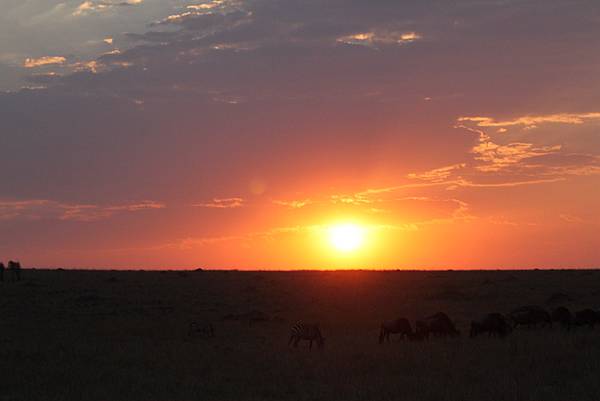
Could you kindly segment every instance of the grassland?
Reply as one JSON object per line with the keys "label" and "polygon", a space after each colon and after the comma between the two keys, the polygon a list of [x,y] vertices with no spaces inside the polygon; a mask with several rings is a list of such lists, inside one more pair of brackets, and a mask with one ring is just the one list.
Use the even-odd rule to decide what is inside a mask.
{"label": "grassland", "polygon": [[[105,272],[25,270],[22,282],[0,282],[0,400],[112,400],[178,401],[197,400],[457,400],[532,400],[600,400],[600,329],[581,328],[568,333],[558,328],[546,330],[518,330],[504,340],[483,337],[472,340],[467,337],[469,321],[491,311],[506,312],[521,305],[538,304],[550,309],[562,304],[571,308],[600,307],[600,271],[401,272]],[[419,318],[443,310],[455,320],[463,335],[459,339],[435,340],[420,343],[394,342],[382,346],[376,342],[381,321],[398,317]],[[319,322],[327,341],[324,350],[309,352],[305,344],[296,349],[287,347],[289,327],[298,320]],[[217,336],[211,339],[187,337],[189,321],[213,322]],[[250,322],[243,317],[254,311],[267,315],[270,320]]]}

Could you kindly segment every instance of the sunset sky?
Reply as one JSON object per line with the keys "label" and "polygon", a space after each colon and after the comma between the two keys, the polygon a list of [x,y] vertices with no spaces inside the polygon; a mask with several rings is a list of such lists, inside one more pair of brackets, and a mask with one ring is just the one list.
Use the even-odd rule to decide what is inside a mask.
{"label": "sunset sky", "polygon": [[[254,269],[333,268],[473,268],[600,267],[600,3],[595,0],[466,0],[462,1],[326,0],[219,0],[205,1],[157,0],[3,0],[0,4],[0,261],[19,258],[25,267],[140,268],[196,267]],[[332,242],[332,228],[350,226],[361,230],[360,246],[346,251]]]}

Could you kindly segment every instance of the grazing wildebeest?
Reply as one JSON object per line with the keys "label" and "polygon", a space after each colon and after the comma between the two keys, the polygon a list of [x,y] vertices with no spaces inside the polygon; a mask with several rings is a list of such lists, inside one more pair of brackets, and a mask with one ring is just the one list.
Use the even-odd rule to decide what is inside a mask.
{"label": "grazing wildebeest", "polygon": [[415,323],[415,331],[411,339],[418,340],[424,340],[429,338],[429,326],[426,321],[418,320]]}
{"label": "grazing wildebeest", "polygon": [[191,322],[188,329],[188,336],[193,337],[191,336],[196,336],[204,338],[210,338],[214,337],[214,328],[211,323]]}
{"label": "grazing wildebeest", "polygon": [[582,326],[586,325],[593,329],[595,324],[600,324],[600,317],[596,311],[589,309],[585,309],[576,312],[574,318],[574,322],[573,322],[575,326]]}
{"label": "grazing wildebeest", "polygon": [[557,307],[552,313],[552,321],[558,323],[564,328],[568,330],[570,329],[573,322],[573,315],[569,309],[565,307]]}
{"label": "grazing wildebeest", "polygon": [[293,344],[294,347],[297,347],[299,341],[302,340],[309,341],[309,349],[313,349],[312,348],[313,341],[316,341],[319,348],[322,348],[324,345],[325,339],[322,335],[318,324],[311,324],[299,322],[294,326],[292,327],[289,340],[288,342],[288,346]]}
{"label": "grazing wildebeest", "polygon": [[3,263],[1,261],[0,263],[0,281],[3,282],[4,280],[4,275],[5,267]]}
{"label": "grazing wildebeest", "polygon": [[450,318],[443,312],[439,312],[425,319],[428,327],[428,332],[437,337],[447,337],[445,336],[455,337],[460,335],[460,332],[456,328],[454,324]]}
{"label": "grazing wildebeest", "polygon": [[379,338],[379,342],[380,344],[384,342],[384,340],[390,341],[390,334],[399,334],[401,339],[406,338],[410,338],[413,333],[412,328],[408,319],[404,318],[399,318],[395,320],[382,323],[381,326]]}
{"label": "grazing wildebeest", "polygon": [[552,327],[552,320],[550,314],[542,308],[538,306],[531,305],[529,306],[525,306],[515,309],[509,313],[509,317],[513,324],[514,329],[519,326],[536,327],[539,323],[543,327],[548,326]]}
{"label": "grazing wildebeest", "polygon": [[427,322],[418,319],[415,323],[415,329],[412,333],[408,334],[407,338],[411,341],[423,341],[429,339],[430,331]]}
{"label": "grazing wildebeest", "polygon": [[512,331],[510,326],[503,315],[499,313],[491,313],[487,315],[480,321],[472,321],[471,325],[470,334],[471,338],[475,337],[483,333],[488,333],[488,336],[493,336],[504,337]]}

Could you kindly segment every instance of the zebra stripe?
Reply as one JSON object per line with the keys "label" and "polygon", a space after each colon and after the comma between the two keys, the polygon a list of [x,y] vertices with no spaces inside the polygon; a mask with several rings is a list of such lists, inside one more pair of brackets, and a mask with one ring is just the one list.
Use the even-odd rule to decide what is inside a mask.
{"label": "zebra stripe", "polygon": [[309,349],[312,349],[313,340],[314,342],[315,340],[319,348],[323,347],[324,343],[324,339],[321,333],[320,328],[318,324],[311,324],[299,322],[291,328],[290,337],[288,344],[297,347],[299,341],[303,340],[305,341],[309,341]]}
{"label": "zebra stripe", "polygon": [[205,338],[210,338],[214,337],[214,328],[211,323],[195,322],[190,322],[188,330],[188,336],[199,336]]}

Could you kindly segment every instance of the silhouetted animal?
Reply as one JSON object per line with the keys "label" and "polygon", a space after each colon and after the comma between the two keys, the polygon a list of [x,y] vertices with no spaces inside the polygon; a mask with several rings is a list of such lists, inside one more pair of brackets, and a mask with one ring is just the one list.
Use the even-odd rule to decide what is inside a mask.
{"label": "silhouetted animal", "polygon": [[13,280],[20,281],[21,279],[21,266],[19,262],[17,262],[10,260],[7,266],[7,270],[11,271],[12,272]]}
{"label": "silhouetted animal", "polygon": [[470,333],[470,337],[472,338],[484,333],[488,333],[488,336],[493,336],[504,337],[511,332],[511,327],[503,315],[499,313],[491,313],[487,315],[480,321],[472,321],[471,326]]}
{"label": "silhouetted animal", "polygon": [[214,337],[214,326],[210,323],[191,322],[189,325],[188,336],[192,337],[193,336],[197,336],[205,338],[210,338]]}
{"label": "silhouetted animal", "polygon": [[413,333],[412,328],[408,319],[404,318],[399,318],[395,320],[382,323],[380,331],[379,340],[380,345],[385,340],[390,341],[390,334],[399,334],[401,339],[405,338],[409,338]]}
{"label": "silhouetted animal", "polygon": [[409,340],[410,341],[424,341],[428,339],[429,333],[426,331],[414,331],[414,332],[408,335],[407,337]]}
{"label": "silhouetted animal", "polygon": [[4,280],[4,275],[5,267],[3,263],[1,261],[0,263],[0,281],[3,282]]}
{"label": "silhouetted animal", "polygon": [[548,326],[552,327],[552,320],[550,314],[542,308],[538,306],[523,306],[510,312],[509,317],[513,324],[514,329],[519,326],[536,327],[540,325],[543,327]]}
{"label": "silhouetted animal", "polygon": [[417,320],[415,323],[415,331],[413,337],[414,340],[424,340],[429,338],[429,326],[426,321]]}
{"label": "silhouetted animal", "polygon": [[309,341],[309,349],[313,349],[312,348],[313,341],[315,341],[320,349],[324,346],[325,339],[322,335],[318,324],[311,324],[299,322],[291,328],[290,338],[288,342],[288,346],[291,345],[297,347],[299,341],[302,340]]}
{"label": "silhouetted animal", "polygon": [[557,307],[552,313],[552,321],[557,323],[568,330],[570,329],[573,322],[573,315],[570,310],[565,307]]}
{"label": "silhouetted animal", "polygon": [[595,324],[600,324],[600,317],[596,311],[589,309],[585,309],[576,312],[574,319],[574,326],[582,326],[586,325],[593,328]]}
{"label": "silhouetted animal", "polygon": [[454,324],[451,320],[445,313],[440,312],[426,318],[426,322],[428,327],[428,332],[437,337],[447,337],[445,336],[455,337],[460,335],[460,332],[456,328]]}

